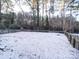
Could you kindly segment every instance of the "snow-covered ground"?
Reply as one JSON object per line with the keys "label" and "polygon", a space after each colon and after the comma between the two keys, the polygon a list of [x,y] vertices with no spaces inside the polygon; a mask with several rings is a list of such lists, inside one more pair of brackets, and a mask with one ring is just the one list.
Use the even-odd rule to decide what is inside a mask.
{"label": "snow-covered ground", "polygon": [[79,35],[79,33],[72,33],[72,35]]}
{"label": "snow-covered ground", "polygon": [[48,33],[34,32],[19,32],[15,33],[3,34],[0,34],[0,59],[79,59],[79,51],[75,50],[77,49],[72,48],[72,47],[68,41],[67,37],[63,34],[57,33]]}
{"label": "snow-covered ground", "polygon": [[79,34],[72,34],[78,36],[79,36]]}

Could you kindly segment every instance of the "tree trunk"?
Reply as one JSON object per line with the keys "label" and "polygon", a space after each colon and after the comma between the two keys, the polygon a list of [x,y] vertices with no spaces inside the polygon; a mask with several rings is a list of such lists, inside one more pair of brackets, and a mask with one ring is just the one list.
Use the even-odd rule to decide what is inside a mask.
{"label": "tree trunk", "polygon": [[39,27],[39,0],[37,0],[37,27]]}
{"label": "tree trunk", "polygon": [[0,1],[0,24],[1,22],[1,0]]}

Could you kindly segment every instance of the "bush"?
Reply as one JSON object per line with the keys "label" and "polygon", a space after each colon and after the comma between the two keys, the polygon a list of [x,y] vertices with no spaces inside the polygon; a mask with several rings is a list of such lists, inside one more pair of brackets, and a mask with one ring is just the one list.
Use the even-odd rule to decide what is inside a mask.
{"label": "bush", "polygon": [[20,29],[20,26],[17,24],[12,24],[8,27],[11,29]]}
{"label": "bush", "polygon": [[10,23],[7,19],[5,22],[4,20],[4,26],[7,28],[9,28]]}
{"label": "bush", "polygon": [[0,29],[5,29],[6,27],[2,24],[0,24]]}

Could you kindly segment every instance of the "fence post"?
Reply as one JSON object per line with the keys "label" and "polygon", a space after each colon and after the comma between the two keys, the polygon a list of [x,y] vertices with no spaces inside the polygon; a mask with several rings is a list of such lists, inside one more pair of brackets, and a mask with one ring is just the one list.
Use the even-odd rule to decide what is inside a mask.
{"label": "fence post", "polygon": [[79,37],[76,37],[76,44],[75,48],[79,50]]}

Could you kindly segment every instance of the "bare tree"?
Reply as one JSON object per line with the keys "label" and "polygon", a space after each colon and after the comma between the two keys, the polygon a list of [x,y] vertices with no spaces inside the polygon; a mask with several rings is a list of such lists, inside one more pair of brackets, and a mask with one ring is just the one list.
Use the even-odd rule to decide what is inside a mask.
{"label": "bare tree", "polygon": [[0,1],[0,23],[1,21],[1,0]]}

